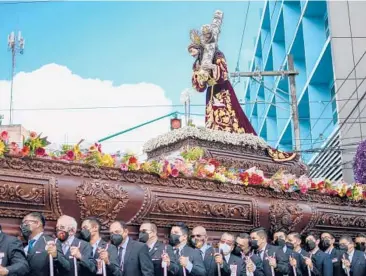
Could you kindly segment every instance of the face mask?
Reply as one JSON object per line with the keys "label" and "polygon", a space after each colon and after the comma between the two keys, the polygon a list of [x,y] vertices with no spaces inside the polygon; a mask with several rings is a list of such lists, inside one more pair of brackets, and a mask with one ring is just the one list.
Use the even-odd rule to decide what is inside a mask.
{"label": "face mask", "polygon": [[57,230],[57,239],[61,241],[62,242],[66,241],[68,239],[69,235],[69,233],[68,232],[59,230],[58,232]]}
{"label": "face mask", "polygon": [[295,249],[294,248],[294,245],[292,243],[288,242],[286,242],[286,247],[290,249],[291,250]]}
{"label": "face mask", "polygon": [[366,246],[364,242],[360,243],[356,243],[356,249],[362,251],[363,253],[366,249]]}
{"label": "face mask", "polygon": [[256,250],[259,248],[258,243],[258,241],[256,240],[251,240],[251,249]]}
{"label": "face mask", "polygon": [[284,239],[280,238],[281,239],[276,239],[274,243],[275,245],[281,247],[281,248],[285,246],[285,244],[286,244]]}
{"label": "face mask", "polygon": [[224,243],[226,244],[221,244],[220,242],[219,249],[221,253],[221,250],[224,255],[228,255],[231,251],[231,248],[228,244]]}
{"label": "face mask", "polygon": [[315,249],[316,245],[314,241],[310,240],[306,242],[306,246],[304,247],[306,247],[306,251],[313,251],[311,250]]}
{"label": "face mask", "polygon": [[175,246],[179,244],[180,242],[180,235],[172,234],[171,234],[169,238],[169,244],[174,247]]}
{"label": "face mask", "polygon": [[348,251],[348,247],[345,245],[340,245],[339,248],[339,250],[344,252]]}
{"label": "face mask", "polygon": [[325,239],[323,241],[322,239],[319,245],[319,248],[323,251],[325,251],[331,246],[330,241],[331,240]]}
{"label": "face mask", "polygon": [[88,242],[90,242],[91,236],[91,235],[90,231],[86,229],[82,229],[80,233],[80,238],[85,241]]}
{"label": "face mask", "polygon": [[145,232],[140,232],[139,235],[139,241],[143,243],[146,243],[149,239],[149,234]]}
{"label": "face mask", "polygon": [[240,247],[236,245],[234,248],[234,250],[232,252],[233,254],[239,257],[243,256],[242,255],[242,251]]}
{"label": "face mask", "polygon": [[22,224],[20,227],[21,232],[23,237],[24,237],[24,239],[28,240],[30,236],[32,233],[32,232],[29,225]]}
{"label": "face mask", "polygon": [[204,243],[205,242],[201,240],[197,240],[193,238],[192,237],[191,242],[192,246],[195,248],[199,249],[203,247]]}
{"label": "face mask", "polygon": [[117,247],[123,242],[123,238],[122,235],[118,234],[111,234],[110,239],[112,244]]}

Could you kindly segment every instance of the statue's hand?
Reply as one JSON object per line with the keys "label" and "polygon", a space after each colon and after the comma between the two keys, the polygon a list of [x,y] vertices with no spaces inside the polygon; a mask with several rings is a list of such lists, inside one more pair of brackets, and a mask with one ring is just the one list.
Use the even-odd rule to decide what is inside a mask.
{"label": "statue's hand", "polygon": [[207,64],[204,64],[200,67],[204,70],[213,70],[215,67],[215,65],[211,63],[210,64],[206,63]]}

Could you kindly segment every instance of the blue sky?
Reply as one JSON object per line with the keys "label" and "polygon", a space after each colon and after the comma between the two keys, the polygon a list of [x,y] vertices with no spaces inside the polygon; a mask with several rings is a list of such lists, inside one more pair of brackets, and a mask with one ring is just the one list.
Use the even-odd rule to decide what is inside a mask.
{"label": "blue sky", "polygon": [[[218,47],[225,53],[231,72],[235,69],[240,45],[246,9],[249,2],[226,2],[65,2],[21,4],[8,4],[0,3],[0,36],[2,37],[0,45],[0,80],[8,80],[10,76],[10,54],[7,50],[6,37],[12,31],[21,30],[26,40],[25,54],[17,58],[17,71],[31,72],[47,64],[54,63],[65,66],[74,73],[85,79],[111,80],[116,85],[146,82],[155,84],[164,89],[166,95],[175,104],[180,104],[179,100],[181,91],[190,86],[192,59],[186,51],[189,41],[189,30],[211,22],[214,11],[220,8],[224,13],[224,22]],[[240,69],[247,70],[248,64],[252,57],[250,53],[254,47],[254,43],[259,27],[260,13],[264,3],[255,1],[250,3],[250,10],[243,45]],[[242,83],[235,87],[239,99],[244,92]],[[204,95],[194,98],[194,103],[204,104]],[[194,112],[203,113],[205,107],[195,108]]]}

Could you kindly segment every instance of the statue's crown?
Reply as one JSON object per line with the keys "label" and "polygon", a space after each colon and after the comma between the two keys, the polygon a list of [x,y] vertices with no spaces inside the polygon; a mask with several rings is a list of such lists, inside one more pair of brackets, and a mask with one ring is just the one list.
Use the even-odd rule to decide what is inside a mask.
{"label": "statue's crown", "polygon": [[211,25],[205,24],[207,25],[203,25],[201,29],[202,34],[205,34],[212,33],[212,30]]}
{"label": "statue's crown", "polygon": [[192,43],[193,44],[199,46],[197,45],[201,45],[201,38],[199,32],[196,30],[191,30],[190,32],[190,36]]}

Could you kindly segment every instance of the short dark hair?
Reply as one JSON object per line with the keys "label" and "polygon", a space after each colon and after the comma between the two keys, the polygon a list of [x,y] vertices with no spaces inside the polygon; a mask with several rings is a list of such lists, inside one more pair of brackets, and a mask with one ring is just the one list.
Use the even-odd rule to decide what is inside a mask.
{"label": "short dark hair", "polygon": [[45,228],[46,220],[43,214],[39,212],[32,212],[27,215],[28,216],[29,216],[33,217],[40,222],[41,222],[43,228],[44,226]]}
{"label": "short dark hair", "polygon": [[300,241],[302,241],[301,235],[297,232],[292,232],[287,235],[290,236],[290,235],[294,237],[296,239]]}
{"label": "short dark hair", "polygon": [[237,238],[244,239],[250,239],[250,235],[247,233],[240,233],[237,237]]}
{"label": "short dark hair", "polygon": [[362,233],[360,233],[356,235],[356,238],[366,238],[366,234]]}
{"label": "short dark hair", "polygon": [[347,235],[344,235],[340,237],[339,241],[343,239],[350,243],[353,243],[353,240],[351,236]]}
{"label": "short dark hair", "polygon": [[189,229],[187,225],[185,223],[181,222],[178,222],[174,224],[173,223],[172,228],[175,227],[179,227],[181,230],[183,234],[183,235],[187,235],[188,237],[189,233]]}
{"label": "short dark hair", "polygon": [[256,233],[259,237],[267,239],[268,237],[268,235],[266,229],[262,227],[260,227],[252,229],[251,233]]}
{"label": "short dark hair", "polygon": [[325,232],[327,231],[323,232],[322,232],[320,236],[320,237],[324,234],[329,234],[333,240],[334,238],[335,240],[335,236],[330,232]]}
{"label": "short dark hair", "polygon": [[317,234],[313,232],[309,232],[306,236],[307,237],[312,236],[316,239],[314,240],[319,240],[320,239],[318,234],[317,236]]}
{"label": "short dark hair", "polygon": [[89,217],[84,220],[85,221],[89,221],[92,226],[97,226],[98,232],[100,232],[101,228],[101,223],[99,219],[95,217]]}
{"label": "short dark hair", "polygon": [[152,231],[157,233],[157,228],[156,224],[155,224],[150,221],[143,221],[141,225],[144,224],[149,224],[151,228]]}

